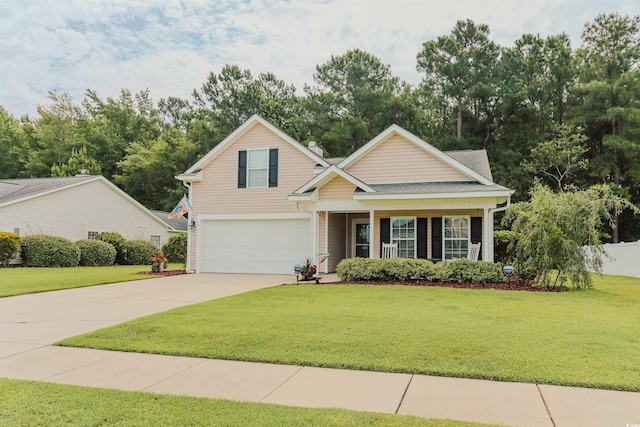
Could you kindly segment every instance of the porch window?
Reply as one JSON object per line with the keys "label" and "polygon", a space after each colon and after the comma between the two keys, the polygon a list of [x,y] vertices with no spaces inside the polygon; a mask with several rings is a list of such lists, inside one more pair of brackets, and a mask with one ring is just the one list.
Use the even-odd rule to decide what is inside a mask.
{"label": "porch window", "polygon": [[468,250],[470,239],[470,217],[443,217],[443,229],[444,260],[453,260],[467,257]]}
{"label": "porch window", "polygon": [[397,243],[398,247],[398,257],[411,258],[416,258],[416,217],[398,217],[396,218],[391,218],[391,243]]}

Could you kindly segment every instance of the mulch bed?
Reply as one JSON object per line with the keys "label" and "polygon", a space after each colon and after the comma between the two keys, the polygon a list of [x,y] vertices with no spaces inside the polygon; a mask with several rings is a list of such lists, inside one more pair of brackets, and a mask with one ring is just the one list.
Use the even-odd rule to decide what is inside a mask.
{"label": "mulch bed", "polygon": [[169,271],[160,272],[144,271],[136,273],[139,275],[143,275],[164,276],[172,276],[176,275],[187,274],[185,270],[173,270]]}
{"label": "mulch bed", "polygon": [[[552,288],[536,287],[525,284],[521,284],[515,280],[510,283],[504,282],[482,284],[478,283],[465,282],[461,283],[455,282],[434,282],[423,280],[409,280],[405,281],[358,281],[357,284],[372,285],[391,285],[414,286],[427,286],[470,289],[492,289],[514,291],[545,292],[559,292],[568,291],[569,289],[565,287],[556,287]],[[341,281],[322,283],[328,285],[354,284],[354,282]]]}

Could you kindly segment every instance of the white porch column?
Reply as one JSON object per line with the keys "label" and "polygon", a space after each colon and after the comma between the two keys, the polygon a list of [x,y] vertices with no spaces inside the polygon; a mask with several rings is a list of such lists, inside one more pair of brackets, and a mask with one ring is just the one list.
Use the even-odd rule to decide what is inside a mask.
{"label": "white porch column", "polygon": [[370,210],[369,215],[370,215],[369,222],[369,256],[370,258],[374,258],[374,233],[375,227],[374,214],[374,210]]}
{"label": "white porch column", "polygon": [[[326,211],[324,213],[325,226],[324,229],[324,235],[325,233],[324,239],[325,243],[323,251],[325,254],[330,252],[329,251],[329,220],[330,212]],[[328,274],[328,259],[325,259],[324,266],[324,274]]]}
{"label": "white porch column", "polygon": [[484,239],[483,260],[493,262],[494,256],[493,250],[494,244],[494,240],[493,236],[494,226],[493,227],[494,217],[493,212],[488,208],[484,208],[484,233],[485,237]]}
{"label": "white porch column", "polygon": [[312,249],[311,258],[314,264],[318,265],[318,255],[319,233],[319,216],[317,211],[315,210],[311,211],[312,216],[311,221],[311,241]]}

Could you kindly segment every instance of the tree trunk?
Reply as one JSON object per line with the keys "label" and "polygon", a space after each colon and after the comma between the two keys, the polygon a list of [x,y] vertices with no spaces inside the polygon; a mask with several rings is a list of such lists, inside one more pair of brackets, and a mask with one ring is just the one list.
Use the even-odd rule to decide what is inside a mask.
{"label": "tree trunk", "polygon": [[457,138],[462,138],[462,101],[461,97],[458,97],[457,102]]}

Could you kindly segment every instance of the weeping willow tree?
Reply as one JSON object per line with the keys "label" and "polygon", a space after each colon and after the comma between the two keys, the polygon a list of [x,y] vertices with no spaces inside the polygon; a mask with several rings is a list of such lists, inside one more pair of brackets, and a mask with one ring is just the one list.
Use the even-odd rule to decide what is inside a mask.
{"label": "weeping willow tree", "polygon": [[530,191],[530,200],[512,205],[508,210],[503,220],[503,224],[522,235],[515,244],[515,252],[518,259],[524,261],[528,270],[535,271],[535,282],[543,286],[551,286],[568,279],[578,288],[592,287],[592,281],[588,271],[601,272],[605,253],[601,241],[606,237],[605,228],[615,226],[614,214],[628,208],[636,213],[640,213],[640,209],[625,199],[615,194],[611,188],[605,185],[597,185],[584,190],[568,190],[558,194],[537,181]]}

